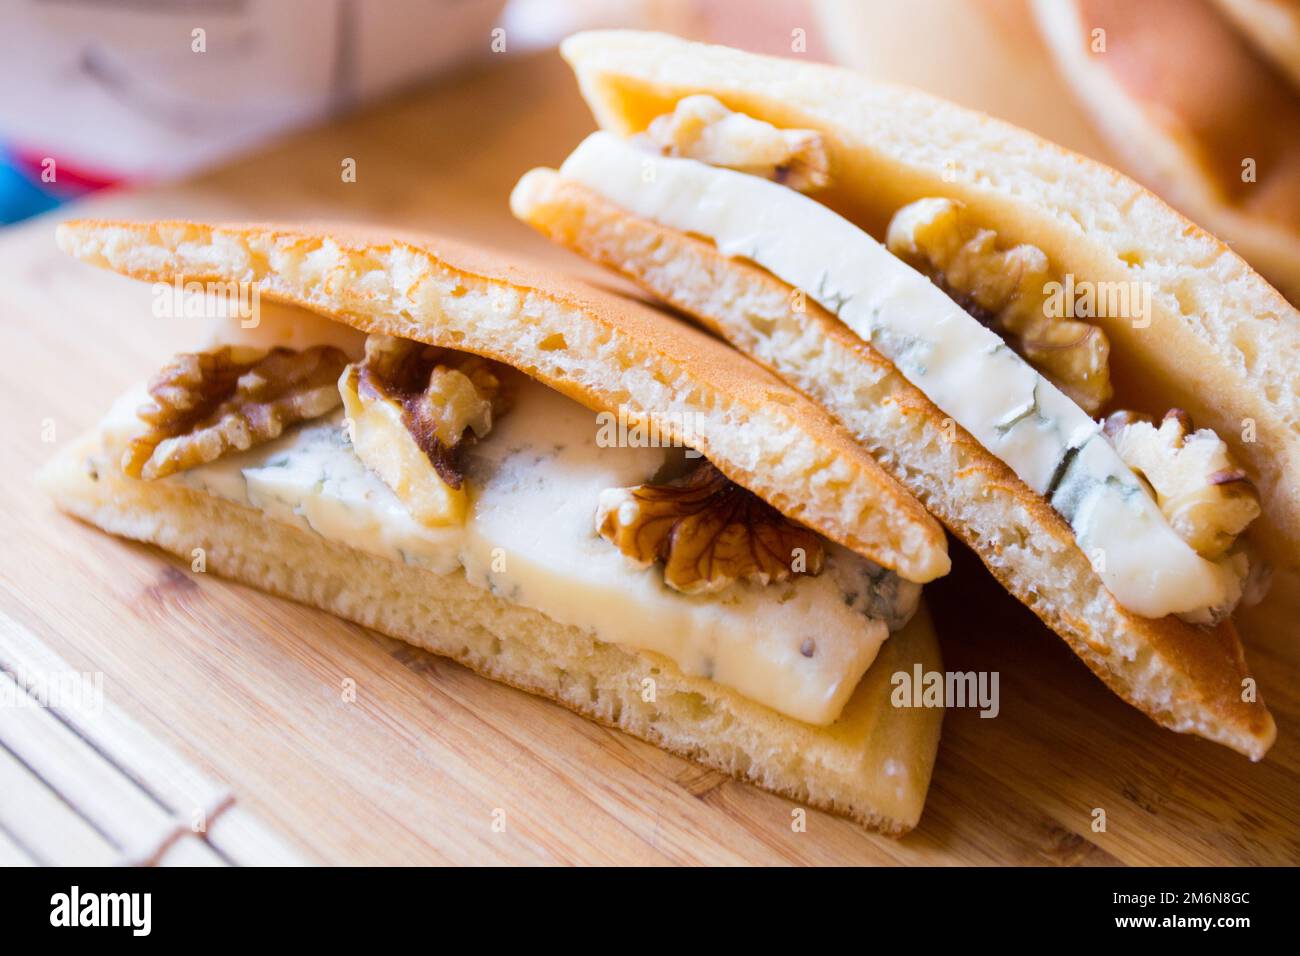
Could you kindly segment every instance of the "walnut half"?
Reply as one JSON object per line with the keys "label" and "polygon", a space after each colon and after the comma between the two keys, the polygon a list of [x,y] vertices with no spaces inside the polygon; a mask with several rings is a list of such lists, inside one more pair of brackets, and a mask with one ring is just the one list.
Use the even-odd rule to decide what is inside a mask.
{"label": "walnut half", "polygon": [[1055,279],[1045,252],[1028,243],[1001,250],[996,233],[969,223],[963,203],[945,198],[922,198],[898,210],[889,224],[886,241],[889,250],[926,274],[973,315],[1008,339],[1014,348],[1089,414],[1096,415],[1113,396],[1108,368],[1109,342],[1105,332],[1093,324],[1048,314],[1046,286]]}
{"label": "walnut half", "polygon": [[123,454],[122,469],[128,476],[152,480],[208,463],[232,451],[242,451],[279,437],[287,426],[328,413],[340,404],[336,382],[348,359],[341,350],[331,346],[317,346],[300,351],[279,347],[267,352],[234,346],[223,346],[207,352],[178,354],[158,375],[148,388],[154,403],[139,410],[138,416],[149,428],[131,440]]}
{"label": "walnut half", "polygon": [[829,182],[829,161],[821,134],[811,130],[781,129],[771,124],[731,110],[714,97],[702,93],[682,98],[671,113],[662,115],[653,120],[645,134],[648,141],[666,155],[684,157],[770,179],[799,191],[807,191],[825,187]]}
{"label": "walnut half", "polygon": [[691,472],[670,482],[607,490],[601,494],[595,523],[598,533],[639,565],[646,566],[657,560],[663,562],[665,584],[685,594],[714,593],[740,580],[765,584],[786,581],[796,574],[820,574],[824,559],[823,543],[816,533],[792,522],[765,501],[731,481],[708,461],[701,461]]}
{"label": "walnut half", "polygon": [[1123,460],[1153,488],[1158,505],[1175,532],[1205,559],[1217,560],[1225,556],[1248,525],[1261,513],[1258,493],[1244,471],[1234,461],[1225,443],[1210,429],[1194,430],[1190,416],[1180,409],[1170,410],[1157,428],[1148,417],[1127,411],[1114,412],[1105,422],[1105,432]]}

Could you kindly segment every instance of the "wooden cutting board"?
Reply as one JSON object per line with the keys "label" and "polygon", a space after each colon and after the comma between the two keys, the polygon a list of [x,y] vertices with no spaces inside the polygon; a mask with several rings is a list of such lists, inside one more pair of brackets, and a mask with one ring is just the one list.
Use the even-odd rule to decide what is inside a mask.
{"label": "wooden cutting board", "polygon": [[[35,469],[104,412],[113,397],[195,339],[185,320],[152,317],[150,288],[77,264],[56,250],[47,217],[0,234],[0,306],[6,342],[0,410],[7,425],[2,481],[5,547],[0,552],[0,611],[23,624],[79,670],[103,672],[106,697],[214,778],[310,859],[338,863],[1279,864],[1300,861],[1300,674],[1296,607],[1277,605],[1251,621],[1247,650],[1279,726],[1279,743],[1259,766],[1213,744],[1163,731],[1110,694],[1035,618],[1001,592],[970,554],[957,549],[955,573],[927,590],[949,669],[998,671],[1002,707],[996,719],[950,710],[921,827],[900,842],[868,835],[846,821],[812,812],[805,832],[791,831],[791,805],[459,667],[334,618],[199,573],[151,548],[113,539],[56,513],[32,483]],[[559,57],[547,55],[499,64],[438,87],[415,91],[354,117],[303,133],[237,163],[189,182],[99,197],[63,211],[62,216],[371,220],[397,227],[443,230],[547,259],[561,268],[616,283],[549,245],[510,217],[505,199],[517,176],[532,165],[558,162],[592,124]],[[344,160],[356,161],[356,183],[340,181]],[[1105,810],[1106,832],[1092,831],[1095,809]]]}

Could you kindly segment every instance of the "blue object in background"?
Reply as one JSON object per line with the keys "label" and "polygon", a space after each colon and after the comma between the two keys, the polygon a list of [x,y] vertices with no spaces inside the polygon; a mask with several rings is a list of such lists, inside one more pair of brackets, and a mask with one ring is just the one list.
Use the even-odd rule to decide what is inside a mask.
{"label": "blue object in background", "polygon": [[34,180],[14,162],[13,157],[0,147],[0,224],[11,224],[55,208],[63,202],[63,198],[49,191],[39,182]]}

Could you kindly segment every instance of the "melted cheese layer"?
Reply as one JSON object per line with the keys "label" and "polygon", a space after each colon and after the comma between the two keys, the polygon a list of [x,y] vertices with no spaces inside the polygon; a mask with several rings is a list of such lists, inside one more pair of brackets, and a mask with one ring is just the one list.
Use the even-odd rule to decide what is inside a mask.
{"label": "melted cheese layer", "polygon": [[[830,544],[824,573],[767,587],[740,584],[714,596],[686,596],[664,586],[661,567],[639,568],[596,534],[594,518],[601,490],[641,483],[653,477],[679,449],[599,447],[594,413],[532,380],[522,380],[512,409],[466,457],[466,472],[473,502],[465,526],[430,528],[415,520],[395,494],[354,455],[342,427],[342,413],[300,426],[274,442],[168,478],[360,550],[442,574],[465,573],[470,583],[607,641],[665,655],[690,675],[710,678],[791,717],[818,725],[834,721],[892,627],[902,627],[918,603],[920,588],[846,550]],[[116,405],[105,433],[120,442],[144,396],[139,390]]]}
{"label": "melted cheese layer", "polygon": [[692,160],[651,156],[610,133],[590,135],[562,165],[561,174],[590,188],[634,214],[682,231],[711,238],[723,254],[750,259],[787,283],[801,289],[890,359],[902,374],[1069,520],[1079,545],[1119,604],[1151,619],[1231,604],[1240,596],[1240,581],[1232,569],[1204,560],[1174,532],[1154,502],[1087,414],[924,276],[908,266],[863,231],[818,202],[773,182]]}

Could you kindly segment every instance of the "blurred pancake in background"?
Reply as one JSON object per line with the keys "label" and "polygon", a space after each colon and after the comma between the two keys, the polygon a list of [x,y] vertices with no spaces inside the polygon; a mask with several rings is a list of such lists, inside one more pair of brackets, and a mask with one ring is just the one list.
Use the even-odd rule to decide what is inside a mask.
{"label": "blurred pancake in background", "polygon": [[[1285,76],[1208,0],[1036,0],[1034,7],[1041,29],[1063,73],[1128,170],[1160,191],[1190,217],[1222,237],[1294,301],[1300,296],[1300,95]],[[1106,31],[1101,50],[1093,36],[1096,30]]]}
{"label": "blurred pancake in background", "polygon": [[1113,164],[1110,151],[1075,101],[1069,88],[1056,71],[1051,55],[1039,38],[1027,0],[875,0],[820,0],[817,7],[822,32],[837,62],[879,80],[909,85],[1012,122],[1069,148]]}
{"label": "blurred pancake in background", "polygon": [[987,0],[913,0],[904,6],[884,0],[820,0],[818,11],[837,60],[878,78],[923,88],[1010,121],[1124,171],[1155,190],[1193,220],[1221,237],[1294,302],[1300,301],[1300,86],[1290,82],[1300,71],[1300,4],[1287,0]]}
{"label": "blurred pancake in background", "polygon": [[1296,87],[1300,90],[1300,3],[1295,0],[1214,0],[1219,7],[1252,42],[1289,76]]}

